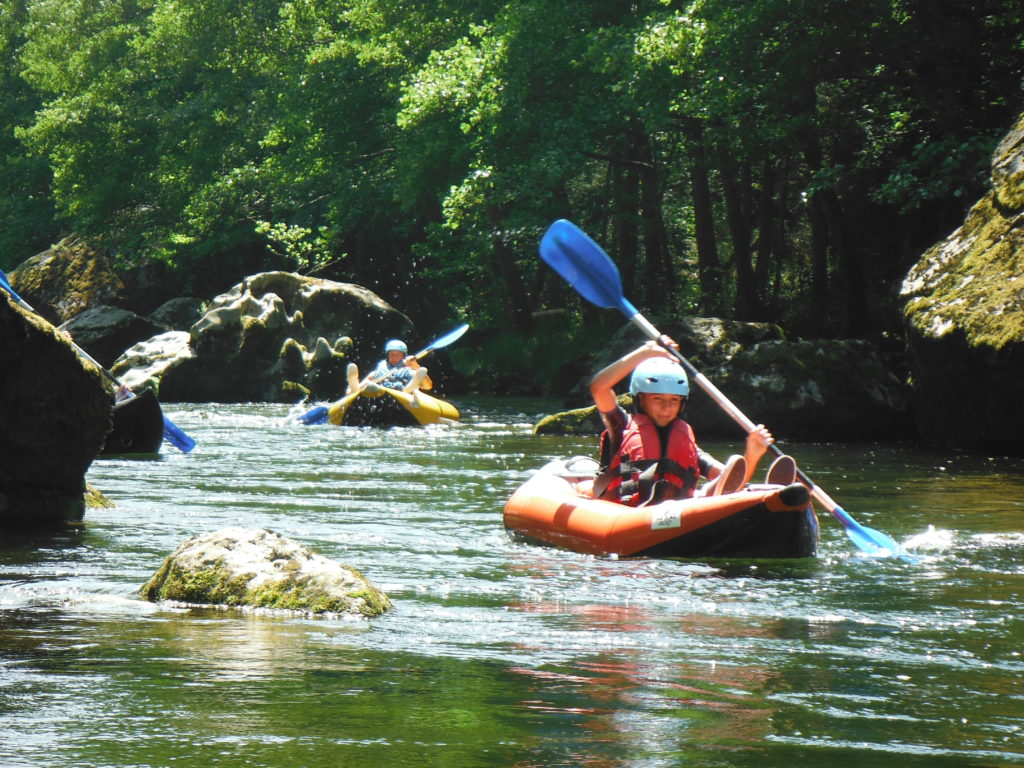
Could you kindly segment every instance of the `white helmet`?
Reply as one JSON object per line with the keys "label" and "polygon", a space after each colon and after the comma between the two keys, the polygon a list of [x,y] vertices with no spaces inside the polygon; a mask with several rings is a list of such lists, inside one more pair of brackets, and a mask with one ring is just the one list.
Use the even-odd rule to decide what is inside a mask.
{"label": "white helmet", "polygon": [[399,351],[404,355],[408,353],[408,347],[404,342],[398,339],[390,339],[385,346],[385,353],[388,353],[392,351]]}
{"label": "white helmet", "polygon": [[632,374],[630,384],[630,393],[635,396],[640,393],[653,393],[678,395],[687,398],[689,391],[689,385],[687,376],[683,368],[678,363],[663,357],[653,357],[645,360],[636,366]]}

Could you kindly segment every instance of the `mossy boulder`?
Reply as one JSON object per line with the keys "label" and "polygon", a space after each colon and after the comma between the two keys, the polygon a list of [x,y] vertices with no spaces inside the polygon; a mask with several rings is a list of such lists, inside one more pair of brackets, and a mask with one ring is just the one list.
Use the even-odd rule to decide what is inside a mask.
{"label": "mossy boulder", "polygon": [[922,437],[933,444],[970,450],[1024,452],[1019,426],[1024,423],[1024,287],[1024,115],[994,152],[992,167],[992,190],[970,210],[963,224],[944,241],[928,250],[906,276],[901,289],[915,414]]}
{"label": "mossy boulder", "polygon": [[235,527],[190,537],[175,550],[140,591],[141,597],[152,602],[169,601],[192,605],[216,605],[296,611],[309,614],[338,614],[366,617],[378,616],[393,607],[386,594],[367,580],[355,568],[337,563],[310,551],[294,541],[274,532]]}
{"label": "mossy boulder", "polygon": [[[604,428],[604,424],[595,406],[589,406],[547,415],[534,425],[534,434],[543,435],[598,435]],[[631,412],[632,404],[632,396],[627,394],[618,396],[618,401],[627,412]]]}
{"label": "mossy boulder", "polygon": [[370,291],[359,286],[284,272],[265,272],[251,276],[211,301],[204,315],[189,329],[188,345],[159,368],[144,360],[137,345],[115,363],[115,370],[126,382],[138,379],[132,368],[146,369],[145,378],[165,402],[235,402],[258,401],[296,402],[296,393],[308,393],[316,399],[335,399],[343,395],[346,384],[345,368],[351,360],[364,365],[379,358],[381,343],[388,337],[408,337],[412,327],[411,320]]}
{"label": "mossy boulder", "polygon": [[[779,440],[896,440],[912,438],[915,433],[906,386],[887,368],[877,344],[867,340],[843,339],[817,339],[790,341],[764,341],[743,350],[709,378],[740,410],[756,423],[765,423]],[[742,430],[705,393],[697,391],[690,400],[687,417],[699,435],[742,436]]]}
{"label": "mossy boulder", "polygon": [[18,307],[4,291],[0,291],[0,529],[56,530],[83,519],[86,507],[85,473],[101,449],[109,428],[113,399],[111,388],[97,369],[83,363],[65,336],[47,321]]}
{"label": "mossy boulder", "polygon": [[147,316],[163,303],[176,296],[181,288],[181,280],[168,265],[157,261],[133,259],[130,270],[123,254],[115,254],[108,248],[98,246],[85,239],[72,235],[24,261],[9,273],[12,284],[16,284],[21,295],[41,314],[56,325],[66,322],[88,308],[101,304],[123,308],[143,317]]}
{"label": "mossy boulder", "polygon": [[82,239],[71,236],[28,259],[8,274],[12,282],[16,285],[23,298],[48,320],[56,324],[65,322],[92,305],[99,304],[119,305],[125,293],[123,278],[112,268],[108,259]]}

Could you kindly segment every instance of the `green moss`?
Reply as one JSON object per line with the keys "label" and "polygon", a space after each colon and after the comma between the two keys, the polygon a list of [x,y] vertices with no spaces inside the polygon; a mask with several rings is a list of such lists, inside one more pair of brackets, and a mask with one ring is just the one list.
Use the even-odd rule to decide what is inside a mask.
{"label": "green moss", "polygon": [[100,491],[92,486],[87,484],[85,495],[85,501],[86,507],[90,509],[107,508],[112,508],[117,506]]}
{"label": "green moss", "polygon": [[266,584],[246,594],[246,603],[255,607],[264,607],[288,610],[305,611],[317,613],[344,610],[338,607],[338,603],[321,590],[313,590],[303,583],[290,579],[282,581]]}
{"label": "green moss", "polygon": [[364,590],[352,593],[348,596],[352,601],[359,600],[363,603],[360,607],[360,612],[367,617],[373,617],[381,614],[391,609],[393,605],[391,601],[385,593],[379,590]]}
{"label": "green moss", "polygon": [[[321,589],[311,587],[307,579],[300,579],[293,576],[252,589],[247,588],[252,575],[246,574],[232,578],[229,571],[216,565],[195,572],[184,572],[169,558],[160,569],[140,591],[142,598],[150,601],[171,600],[185,603],[259,607],[313,613],[349,613],[354,606],[364,615],[370,617],[379,615],[393,606],[386,594],[373,588],[366,588],[338,598]],[[299,565],[295,564],[289,569],[296,572]]]}
{"label": "green moss", "polygon": [[158,573],[139,591],[143,598],[151,601],[170,600],[188,603],[207,604],[240,605],[244,604],[250,575],[245,574],[232,578],[230,571],[216,565],[202,570],[186,571],[180,567],[169,557]]}
{"label": "green moss", "polygon": [[154,602],[160,599],[158,595],[160,588],[166,577],[171,565],[171,559],[167,557],[161,567],[139,591],[140,596],[144,599],[149,601]]}
{"label": "green moss", "polygon": [[924,337],[940,337],[955,330],[962,331],[972,346],[986,346],[999,350],[1012,343],[1024,340],[1024,230],[1014,227],[995,206],[991,193],[972,209],[963,226],[950,240],[935,247],[923,257],[920,267],[936,271],[921,281],[925,284],[908,299],[904,311],[908,326]]}
{"label": "green moss", "polygon": [[[534,434],[561,435],[595,435],[600,434],[604,426],[595,406],[586,407],[548,415],[542,418],[534,427]],[[618,397],[619,403],[629,412],[632,407],[632,395],[626,394]]]}

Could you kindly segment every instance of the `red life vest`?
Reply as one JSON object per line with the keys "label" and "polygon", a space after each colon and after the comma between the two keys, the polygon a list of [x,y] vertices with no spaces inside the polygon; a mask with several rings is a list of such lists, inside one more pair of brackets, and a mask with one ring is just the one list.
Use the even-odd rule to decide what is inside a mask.
{"label": "red life vest", "polygon": [[700,474],[697,448],[691,427],[681,419],[674,419],[670,428],[666,455],[662,457],[661,442],[657,427],[647,415],[640,413],[631,416],[622,434],[622,441],[615,455],[608,460],[606,455],[609,451],[607,429],[601,436],[602,464],[606,464],[605,478],[599,477],[595,491],[607,482],[605,487],[596,494],[602,498],[636,506],[650,499],[656,487],[660,498],[687,498],[693,496]]}

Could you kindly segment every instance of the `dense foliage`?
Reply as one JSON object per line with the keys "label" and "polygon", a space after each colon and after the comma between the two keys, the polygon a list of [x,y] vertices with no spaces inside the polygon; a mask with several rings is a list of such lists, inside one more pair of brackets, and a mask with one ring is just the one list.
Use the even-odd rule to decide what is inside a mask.
{"label": "dense foliage", "polygon": [[798,334],[862,334],[895,326],[894,289],[922,250],[950,232],[986,186],[990,151],[1021,110],[1024,6],[1012,0],[635,0],[50,0],[6,0],[0,6],[0,184],[0,266],[9,267],[72,231],[102,244],[128,266],[148,258],[171,262],[200,295],[225,289],[244,271],[279,266],[369,286],[417,319],[466,319],[478,327],[514,329],[526,339],[540,312],[562,310],[556,327],[571,333],[597,316],[535,257],[540,235],[553,218],[570,217],[609,249],[622,271],[626,293],[644,312],[692,312],[780,322]]}

